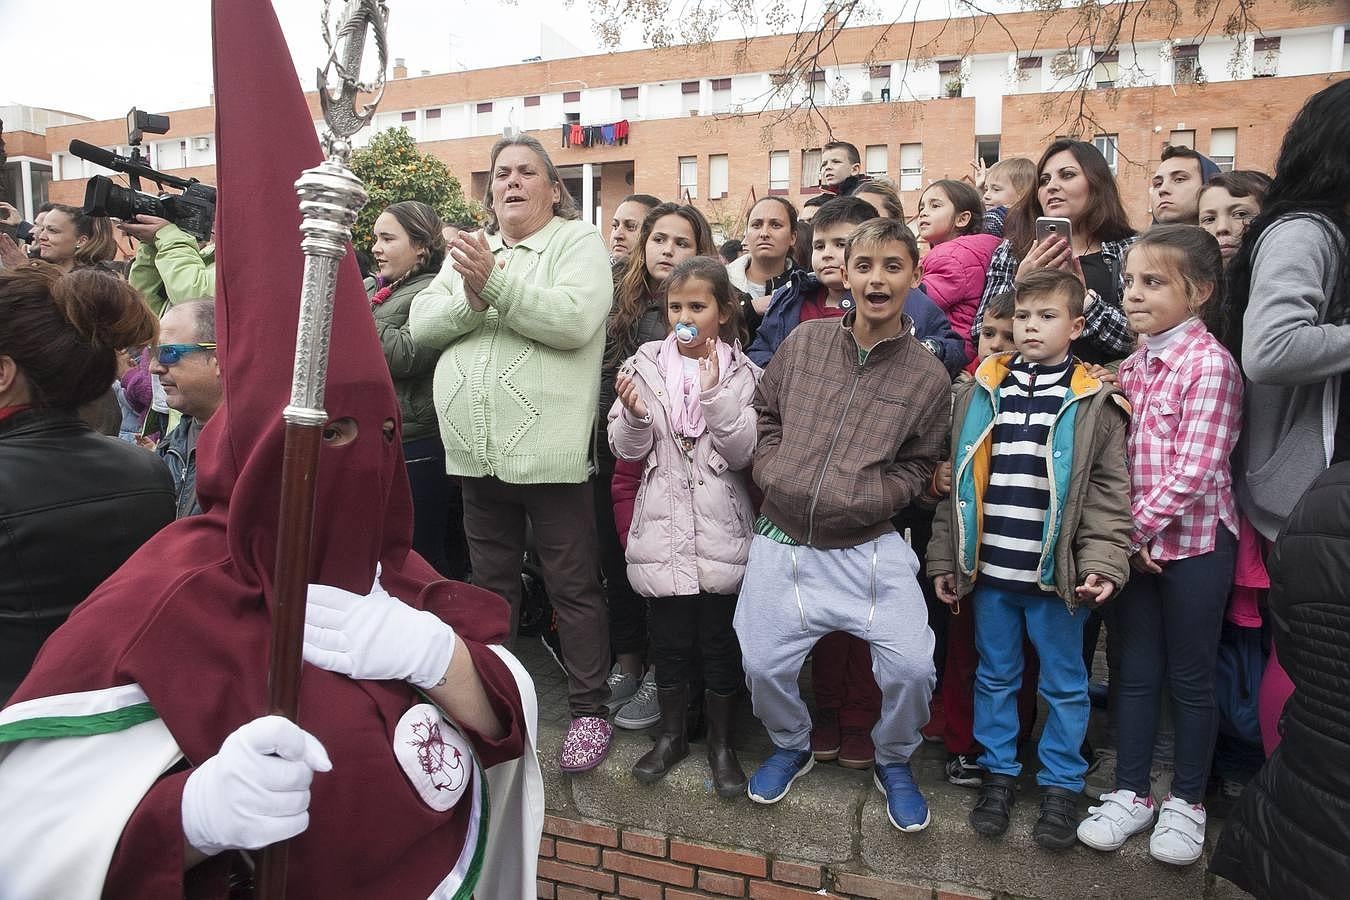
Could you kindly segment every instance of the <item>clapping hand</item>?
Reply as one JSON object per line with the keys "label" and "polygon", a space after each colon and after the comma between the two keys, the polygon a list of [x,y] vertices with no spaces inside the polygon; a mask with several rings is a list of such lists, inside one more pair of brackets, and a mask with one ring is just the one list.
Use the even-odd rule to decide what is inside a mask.
{"label": "clapping hand", "polygon": [[644,421],[648,419],[648,410],[640,394],[636,383],[629,368],[623,367],[617,375],[615,385],[617,394],[625,409],[636,419]]}
{"label": "clapping hand", "polygon": [[486,309],[487,303],[481,299],[481,293],[492,271],[495,259],[483,232],[479,230],[474,232],[459,232],[448,248],[453,268],[461,275],[469,305],[474,309],[480,311]]}
{"label": "clapping hand", "polygon": [[719,360],[717,353],[717,339],[714,335],[705,340],[706,354],[699,359],[699,374],[701,389],[706,391],[711,389],[717,385],[720,377]]}

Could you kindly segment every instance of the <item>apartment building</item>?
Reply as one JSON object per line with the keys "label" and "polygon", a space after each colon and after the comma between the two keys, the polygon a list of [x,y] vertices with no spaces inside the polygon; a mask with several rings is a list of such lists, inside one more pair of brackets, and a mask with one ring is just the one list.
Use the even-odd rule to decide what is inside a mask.
{"label": "apartment building", "polygon": [[[1343,8],[1273,0],[1254,9],[1261,32],[1230,38],[1189,17],[1173,28],[1148,15],[1140,17],[1132,40],[1109,49],[1093,48],[1076,35],[1073,13],[1025,13],[841,30],[809,71],[782,72],[792,37],[769,37],[677,49],[633,51],[412,78],[396,60],[379,113],[358,143],[389,127],[406,127],[425,150],[443,159],[476,197],[486,188],[489,148],[505,132],[526,131],[544,141],[588,220],[604,224],[623,195],[633,192],[685,198],[703,208],[718,230],[733,233],[755,197],[777,193],[800,203],[815,192],[820,145],[831,138],[851,141],[862,150],[866,172],[895,179],[910,211],[924,185],[938,178],[967,175],[971,159],[1036,155],[1055,136],[1072,132],[1096,143],[1112,165],[1134,222],[1147,222],[1147,180],[1166,144],[1187,144],[1211,156],[1223,168],[1270,169],[1289,120],[1307,97],[1343,76],[1350,63]],[[170,112],[174,129],[146,145],[152,165],[181,177],[214,179],[214,111],[204,107]],[[124,122],[111,120],[46,127],[53,199],[79,203],[86,178],[101,171],[65,151],[72,138],[126,152]],[[1086,92],[1071,87],[1090,69]],[[320,127],[317,98],[310,94],[311,113]],[[799,108],[808,97],[817,111],[804,115]]]}

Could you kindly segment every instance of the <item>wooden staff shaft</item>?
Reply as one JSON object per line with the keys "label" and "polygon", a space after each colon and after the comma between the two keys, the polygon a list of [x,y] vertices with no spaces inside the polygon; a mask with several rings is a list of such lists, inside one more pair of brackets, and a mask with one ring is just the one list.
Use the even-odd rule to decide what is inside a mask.
{"label": "wooden staff shaft", "polygon": [[[285,432],[280,509],[269,669],[268,712],[297,721],[297,716],[307,593],[311,568],[311,545],[315,499],[315,487],[323,427],[287,423]],[[255,880],[258,897],[262,900],[282,900],[285,895],[287,864],[287,843],[279,842],[265,847]]]}

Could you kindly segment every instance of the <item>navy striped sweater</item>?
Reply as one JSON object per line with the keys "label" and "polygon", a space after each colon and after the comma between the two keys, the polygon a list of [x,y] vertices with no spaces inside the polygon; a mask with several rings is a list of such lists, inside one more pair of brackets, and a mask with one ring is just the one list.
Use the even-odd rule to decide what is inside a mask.
{"label": "navy striped sweater", "polygon": [[1028,362],[1019,355],[1010,363],[1009,372],[998,388],[997,409],[993,424],[989,481],[983,497],[983,532],[981,536],[978,578],[980,585],[1027,593],[1040,593],[1038,568],[1043,547],[1042,538],[1051,492],[1047,460],[1050,431],[1070,389],[1074,360],[1071,356],[1057,366]]}

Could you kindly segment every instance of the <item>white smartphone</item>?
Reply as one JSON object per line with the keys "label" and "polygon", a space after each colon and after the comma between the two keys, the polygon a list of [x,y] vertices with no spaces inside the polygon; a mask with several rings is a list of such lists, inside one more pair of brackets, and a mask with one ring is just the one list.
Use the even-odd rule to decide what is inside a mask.
{"label": "white smartphone", "polygon": [[1044,242],[1052,237],[1060,237],[1072,246],[1071,233],[1071,223],[1069,219],[1060,217],[1043,217],[1036,218],[1035,225],[1035,238],[1037,242]]}

